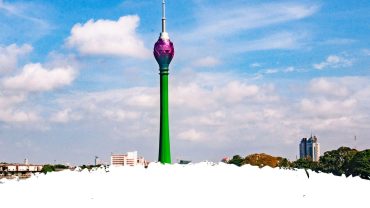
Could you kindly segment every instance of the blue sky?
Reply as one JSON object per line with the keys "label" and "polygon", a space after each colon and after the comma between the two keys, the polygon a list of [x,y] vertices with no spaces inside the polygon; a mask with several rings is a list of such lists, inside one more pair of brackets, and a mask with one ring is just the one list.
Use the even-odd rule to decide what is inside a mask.
{"label": "blue sky", "polygon": [[[319,137],[322,152],[343,146],[355,146],[360,149],[369,148],[370,96],[370,29],[370,3],[365,1],[249,1],[167,0],[168,31],[175,46],[175,57],[171,65],[170,102],[172,154],[174,159],[207,160],[219,161],[224,156],[241,155],[262,152],[295,159],[300,138],[309,136],[311,131]],[[151,161],[157,158],[159,109],[158,67],[151,53],[161,27],[161,1],[106,0],[36,1],[0,1],[0,141],[0,161],[21,162],[26,156],[31,162],[92,163],[95,154],[108,162],[111,152],[125,152],[135,150]],[[353,139],[355,134],[358,139],[356,144]]]}

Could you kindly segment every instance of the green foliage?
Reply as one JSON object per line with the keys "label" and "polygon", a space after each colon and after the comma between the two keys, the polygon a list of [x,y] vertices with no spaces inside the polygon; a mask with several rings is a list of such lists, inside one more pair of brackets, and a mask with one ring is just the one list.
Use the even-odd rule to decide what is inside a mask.
{"label": "green foliage", "polygon": [[70,168],[69,167],[61,164],[51,165],[52,164],[47,164],[45,165],[44,165],[41,171],[41,172],[45,173],[50,172],[58,171],[66,169]]}
{"label": "green foliage", "polygon": [[52,165],[46,164],[48,165],[44,165],[41,171],[42,172],[44,173],[51,172],[55,171],[55,169],[53,165]]}
{"label": "green foliage", "polygon": [[279,162],[278,167],[280,168],[284,168],[288,169],[292,167],[292,163],[287,159],[285,158],[281,158],[281,156]]}
{"label": "green foliage", "polygon": [[357,150],[349,148],[350,147],[341,147],[336,150],[329,151],[325,152],[323,156],[320,157],[320,171],[328,173],[332,173],[339,176],[343,174],[350,175],[351,172],[348,169],[349,163],[351,160],[358,152]]}
{"label": "green foliage", "polygon": [[247,164],[262,167],[266,166],[284,168],[288,168],[309,169],[317,172],[321,171],[327,173],[331,173],[339,176],[343,174],[347,176],[352,175],[361,177],[361,178],[370,180],[370,149],[362,151],[357,151],[356,149],[352,149],[348,147],[341,147],[336,150],[329,151],[325,152],[323,156],[321,156],[319,162],[314,161],[310,158],[302,158],[292,162],[285,158],[280,157],[276,157],[262,153],[249,155],[244,158],[238,155],[233,156],[233,158],[227,162],[230,164],[234,164],[240,166]]}
{"label": "green foliage", "polygon": [[303,169],[310,169],[314,171],[318,171],[319,169],[319,163],[311,160],[311,158],[301,158],[297,160],[292,163],[292,167],[294,168]]}
{"label": "green foliage", "polygon": [[233,156],[233,158],[231,160],[230,159],[228,163],[231,164],[238,165],[236,166],[241,166],[243,162],[243,158],[239,155],[237,155]]}
{"label": "green foliage", "polygon": [[102,166],[100,165],[84,165],[80,166],[81,170],[86,169],[90,170],[89,171],[93,168],[96,168]]}
{"label": "green foliage", "polygon": [[53,168],[61,170],[64,169],[68,169],[69,167],[62,164],[57,164],[53,166],[55,167]]}
{"label": "green foliage", "polygon": [[348,172],[350,173],[354,176],[359,176],[364,179],[370,179],[370,149],[366,150],[356,153],[351,160],[348,165]]}

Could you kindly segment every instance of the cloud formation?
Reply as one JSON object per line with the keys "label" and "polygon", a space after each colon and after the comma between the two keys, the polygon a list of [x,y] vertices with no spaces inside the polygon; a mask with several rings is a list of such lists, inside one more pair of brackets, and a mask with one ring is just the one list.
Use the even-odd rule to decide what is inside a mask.
{"label": "cloud formation", "polygon": [[63,86],[70,85],[75,78],[77,73],[73,68],[69,66],[65,67],[58,67],[50,69],[44,68],[39,62],[34,64],[28,64],[24,66],[21,73],[15,76],[11,77],[3,78],[2,83],[3,87],[9,90],[23,91],[26,92],[49,91]]}
{"label": "cloud formation", "polygon": [[82,118],[77,114],[79,113],[72,112],[71,109],[68,108],[57,112],[51,115],[50,121],[57,123],[67,123],[71,121],[81,120],[80,119]]}
{"label": "cloud formation", "polygon": [[26,123],[38,121],[41,119],[37,113],[37,112],[31,110],[23,109],[19,105],[23,103],[28,99],[26,95],[22,93],[15,94],[11,93],[3,92],[0,95],[0,120],[1,122],[10,123]]}
{"label": "cloud formation", "polygon": [[195,66],[202,67],[212,67],[217,65],[220,64],[220,60],[214,57],[210,56],[205,56],[207,57],[203,57],[197,60],[195,60],[193,65]]}
{"label": "cloud formation", "polygon": [[320,70],[328,68],[341,68],[350,66],[354,63],[352,61],[343,57],[335,55],[329,55],[326,59],[326,60],[320,63],[316,64],[313,65],[314,68]]}
{"label": "cloud formation", "polygon": [[27,44],[21,45],[23,46],[17,46],[16,44],[12,44],[5,47],[0,47],[0,72],[8,72],[13,70],[17,68],[18,59],[23,56],[26,55],[32,51],[32,46]]}
{"label": "cloud formation", "polygon": [[[302,47],[306,45],[311,32],[302,29],[298,30],[291,28],[288,29],[282,25],[291,22],[298,21],[311,16],[321,8],[315,4],[277,2],[279,3],[258,4],[256,5],[252,4],[214,3],[210,4],[205,1],[199,1],[195,16],[197,23],[195,27],[187,28],[175,35],[177,39],[177,44],[182,50],[178,50],[178,59],[184,59],[184,61],[191,59],[198,59],[197,55],[202,54],[209,57],[212,50],[212,56],[223,57],[225,62],[230,61],[229,57],[235,58],[235,54],[240,54],[245,52],[275,50],[294,50]],[[254,33],[260,30],[267,30],[255,36]],[[273,25],[276,29],[268,30]]]}
{"label": "cloud formation", "polygon": [[6,122],[9,123],[28,123],[32,122],[39,121],[40,118],[39,117],[35,112],[27,112],[11,109],[3,109],[1,110],[0,111],[0,121]]}
{"label": "cloud formation", "polygon": [[144,45],[144,41],[139,36],[136,31],[139,24],[139,17],[135,15],[131,16],[122,16],[117,21],[109,20],[96,20],[98,21],[90,20],[83,24],[77,24],[72,27],[70,36],[67,39],[67,45],[70,47],[75,47],[81,54],[88,55],[104,55],[123,56],[137,58],[148,58],[151,53]]}
{"label": "cloud formation", "polygon": [[310,92],[318,94],[322,94],[324,96],[330,96],[328,97],[336,96],[343,97],[350,96],[348,95],[352,92],[342,83],[337,83],[330,80],[326,78],[314,78],[316,79],[312,79],[309,83],[309,88]]}
{"label": "cloud formation", "polygon": [[270,3],[268,4],[255,5],[253,6],[246,4],[243,6],[240,5],[236,6],[232,4],[215,7],[205,7],[202,11],[198,13],[199,17],[199,23],[203,26],[194,32],[194,33],[202,37],[203,35],[208,38],[208,35],[217,36],[228,35],[245,30],[259,28],[290,21],[302,19],[312,15],[320,8],[316,5],[310,5],[294,3]]}
{"label": "cloud formation", "polygon": [[[286,155],[292,159],[296,153],[297,142],[300,138],[308,135],[311,130],[318,135],[324,146],[323,150],[329,145],[344,145],[347,139],[355,131],[357,135],[365,135],[369,133],[364,128],[370,120],[366,115],[370,111],[369,104],[370,86],[367,78],[353,77],[331,78],[315,78],[298,87],[293,90],[289,88],[279,88],[273,84],[254,83],[250,80],[244,80],[232,74],[183,71],[171,79],[170,90],[170,104],[171,136],[175,152],[185,157],[193,157],[185,148],[197,144],[199,149],[205,149],[207,144],[212,143],[217,158],[221,158],[229,149],[233,152],[241,150],[244,155],[248,152],[265,151],[273,154]],[[158,87],[135,87],[130,88],[78,94],[59,98],[57,102],[62,109],[68,108],[81,113],[81,122],[88,122],[100,131],[104,131],[108,138],[118,138],[145,142],[147,138],[151,138],[158,133],[159,105]],[[105,131],[98,126],[116,126],[113,131]],[[209,152],[202,154],[204,158],[212,157]],[[236,143],[241,145],[235,148]]]}

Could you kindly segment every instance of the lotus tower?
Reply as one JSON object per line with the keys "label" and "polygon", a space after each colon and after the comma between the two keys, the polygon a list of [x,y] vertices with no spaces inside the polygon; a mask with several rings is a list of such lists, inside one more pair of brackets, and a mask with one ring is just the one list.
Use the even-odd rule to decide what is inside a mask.
{"label": "lotus tower", "polygon": [[169,72],[169,65],[174,56],[174,48],[173,44],[170,40],[169,35],[166,31],[165,3],[165,0],[163,0],[162,3],[162,32],[161,32],[158,40],[155,44],[153,53],[155,58],[158,63],[159,67],[160,83],[160,120],[159,143],[159,152],[158,161],[162,163],[171,163],[170,139],[169,124],[168,86]]}

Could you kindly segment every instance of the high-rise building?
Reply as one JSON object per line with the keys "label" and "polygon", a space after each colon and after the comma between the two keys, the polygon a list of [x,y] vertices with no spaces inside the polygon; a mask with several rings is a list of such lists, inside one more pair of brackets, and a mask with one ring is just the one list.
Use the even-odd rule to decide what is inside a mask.
{"label": "high-rise building", "polygon": [[168,95],[169,65],[174,56],[174,45],[170,40],[169,35],[166,31],[165,3],[165,0],[162,0],[162,30],[159,37],[158,41],[155,43],[153,53],[155,58],[158,63],[159,67],[160,83],[160,119],[159,142],[159,150],[158,161],[162,163],[171,163],[170,140],[169,124]]}
{"label": "high-rise building", "polygon": [[300,154],[300,158],[308,158],[312,160],[313,161],[319,161],[320,155],[320,144],[316,141],[318,140],[316,136],[314,136],[310,135],[312,136],[308,139],[306,138],[302,138],[302,139],[299,146]]}
{"label": "high-rise building", "polygon": [[133,166],[138,165],[147,166],[148,164],[148,163],[143,157],[139,157],[136,151],[132,152],[128,152],[127,154],[112,154],[111,157],[111,165],[114,166]]}
{"label": "high-rise building", "polygon": [[95,166],[102,165],[102,163],[101,159],[97,156],[95,156],[95,158],[94,162]]}

